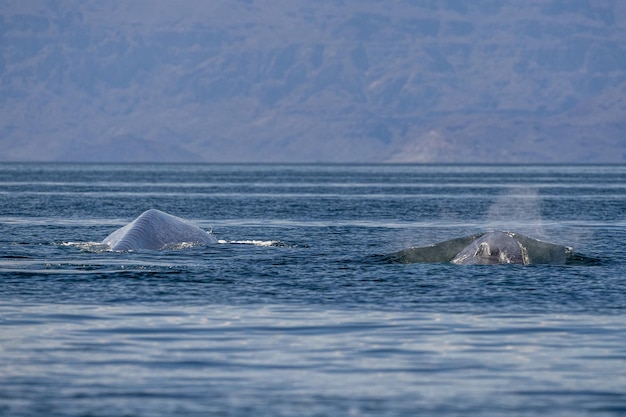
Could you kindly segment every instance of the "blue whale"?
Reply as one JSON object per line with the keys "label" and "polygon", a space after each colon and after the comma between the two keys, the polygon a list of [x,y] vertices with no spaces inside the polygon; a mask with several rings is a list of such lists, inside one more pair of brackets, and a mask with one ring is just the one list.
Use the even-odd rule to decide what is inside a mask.
{"label": "blue whale", "polygon": [[524,265],[533,264],[595,264],[598,260],[575,253],[573,248],[543,241],[514,232],[491,231],[458,238],[427,246],[413,247],[385,256],[386,259],[392,262],[407,263],[450,263],[462,265],[479,265],[512,264]]}
{"label": "blue whale", "polygon": [[118,229],[105,238],[102,243],[110,246],[112,251],[135,251],[144,249],[153,250],[181,247],[181,245],[204,245],[217,243],[217,239],[210,233],[180,218],[155,209],[150,209],[140,215],[130,223]]}

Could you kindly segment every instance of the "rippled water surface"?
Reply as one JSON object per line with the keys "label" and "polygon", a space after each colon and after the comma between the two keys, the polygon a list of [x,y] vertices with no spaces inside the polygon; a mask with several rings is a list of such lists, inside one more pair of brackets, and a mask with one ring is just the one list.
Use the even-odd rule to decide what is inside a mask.
{"label": "rippled water surface", "polygon": [[[310,415],[567,416],[626,415],[626,166],[147,165],[66,165],[2,164],[0,172],[0,416]],[[447,263],[402,264],[385,261],[385,255],[412,246],[430,244],[487,230],[508,230],[569,247],[597,262],[578,265],[455,265]],[[164,251],[111,252],[97,242],[150,208],[156,208],[212,230],[219,244]]]}

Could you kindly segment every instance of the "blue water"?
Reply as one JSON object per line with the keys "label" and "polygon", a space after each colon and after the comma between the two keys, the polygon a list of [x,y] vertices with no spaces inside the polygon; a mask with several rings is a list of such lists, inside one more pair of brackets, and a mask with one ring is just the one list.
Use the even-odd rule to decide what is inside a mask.
{"label": "blue water", "polygon": [[[343,415],[542,416],[626,415],[626,166],[161,165],[1,164],[0,175],[0,416],[205,416],[339,416]],[[405,264],[385,262],[381,256],[415,245],[426,245],[487,230],[509,230],[572,248],[599,261],[588,265],[500,265]],[[98,242],[148,208],[157,208],[212,230],[220,244],[166,251],[114,252],[103,250]]]}

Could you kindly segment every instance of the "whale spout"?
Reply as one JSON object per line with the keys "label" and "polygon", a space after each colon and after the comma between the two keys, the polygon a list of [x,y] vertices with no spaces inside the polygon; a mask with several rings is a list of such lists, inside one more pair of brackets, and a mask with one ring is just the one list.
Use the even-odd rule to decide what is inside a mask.
{"label": "whale spout", "polygon": [[144,249],[159,250],[179,246],[186,244],[193,245],[203,245],[217,243],[217,239],[210,233],[180,218],[155,209],[150,209],[140,215],[130,223],[118,229],[106,237],[102,242],[110,246],[111,250],[118,251],[134,251]]}

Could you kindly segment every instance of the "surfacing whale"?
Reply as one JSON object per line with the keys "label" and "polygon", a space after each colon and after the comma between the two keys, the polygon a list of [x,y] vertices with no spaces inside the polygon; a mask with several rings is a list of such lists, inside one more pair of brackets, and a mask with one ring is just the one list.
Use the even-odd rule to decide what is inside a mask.
{"label": "surfacing whale", "polygon": [[491,231],[450,240],[427,246],[419,247],[413,247],[396,252],[387,257],[391,262],[410,263],[438,263],[449,262],[461,265],[470,265],[517,264],[521,265],[536,264],[560,264],[591,263],[593,259],[574,253],[573,248],[543,241],[520,234],[511,232]]}
{"label": "surfacing whale", "polygon": [[130,223],[118,229],[105,238],[102,243],[110,246],[111,250],[118,251],[134,251],[143,249],[158,250],[176,247],[184,244],[197,245],[203,245],[217,243],[217,239],[210,233],[180,218],[155,209],[150,209],[143,213]]}

